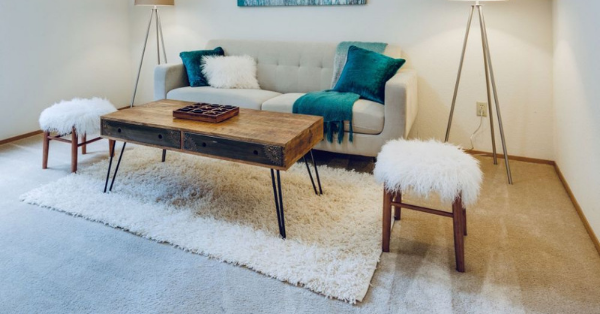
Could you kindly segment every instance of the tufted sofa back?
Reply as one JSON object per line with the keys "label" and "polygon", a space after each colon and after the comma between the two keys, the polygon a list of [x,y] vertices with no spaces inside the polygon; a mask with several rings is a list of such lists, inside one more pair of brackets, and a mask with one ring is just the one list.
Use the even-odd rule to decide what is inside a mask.
{"label": "tufted sofa back", "polygon": [[[227,56],[236,55],[249,55],[257,60],[257,76],[261,89],[284,93],[302,93],[330,89],[332,80],[334,58],[338,43],[291,42],[234,40],[217,39],[209,41],[206,48],[211,49],[222,46]],[[386,55],[396,58],[402,56],[399,48],[389,45],[385,52]]]}

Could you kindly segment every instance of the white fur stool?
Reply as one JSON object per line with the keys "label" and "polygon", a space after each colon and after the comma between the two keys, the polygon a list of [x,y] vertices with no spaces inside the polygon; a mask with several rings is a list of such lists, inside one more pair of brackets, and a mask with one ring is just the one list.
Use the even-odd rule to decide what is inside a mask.
{"label": "white fur stool", "polygon": [[[464,272],[464,237],[467,233],[466,220],[466,207],[476,202],[479,194],[482,177],[482,173],[479,167],[479,162],[456,146],[435,141],[395,140],[387,143],[379,154],[374,173],[377,180],[384,185],[382,248],[383,252],[389,252],[391,225],[391,209],[395,208],[394,220],[401,220],[401,208],[410,209],[453,218],[456,268],[459,272]],[[438,194],[443,203],[452,203],[452,212],[449,212],[402,203],[402,193],[413,191],[416,195],[427,198],[432,193]]]}
{"label": "white fur stool", "polygon": [[[88,134],[99,134],[100,130],[100,116],[117,111],[115,108],[107,99],[93,98],[91,99],[75,99],[68,101],[62,101],[44,110],[41,114],[39,119],[40,127],[44,131],[43,138],[43,169],[47,169],[49,149],[49,141],[54,140],[71,144],[71,168],[72,172],[77,172],[77,167],[78,147],[82,147],[82,154],[86,154],[86,145],[101,139],[101,136],[88,141],[86,138]],[[109,141],[109,149],[111,157],[114,152],[112,151],[113,145],[112,141]],[[63,136],[71,133],[71,140],[64,139]],[[78,144],[78,135],[81,135],[81,143]]]}

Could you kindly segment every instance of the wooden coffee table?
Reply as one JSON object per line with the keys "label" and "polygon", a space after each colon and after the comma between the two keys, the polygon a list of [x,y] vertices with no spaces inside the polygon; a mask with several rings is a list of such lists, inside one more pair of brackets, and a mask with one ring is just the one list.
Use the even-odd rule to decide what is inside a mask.
{"label": "wooden coffee table", "polygon": [[[169,100],[161,100],[144,105],[111,113],[101,118],[101,136],[111,140],[124,142],[112,179],[109,190],[110,192],[114,184],[127,142],[163,149],[163,163],[165,159],[167,150],[175,151],[258,166],[270,169],[277,216],[281,236],[285,239],[285,223],[280,171],[285,171],[302,158],[307,168],[315,193],[319,195],[322,191],[316,163],[312,154],[312,148],[323,139],[323,121],[322,117],[244,109],[240,109],[239,115],[219,123],[211,123],[173,118],[172,111],[193,104],[188,102]],[[317,178],[318,189],[315,183],[306,157],[310,153]],[[111,154],[104,190],[107,191],[113,159]]]}

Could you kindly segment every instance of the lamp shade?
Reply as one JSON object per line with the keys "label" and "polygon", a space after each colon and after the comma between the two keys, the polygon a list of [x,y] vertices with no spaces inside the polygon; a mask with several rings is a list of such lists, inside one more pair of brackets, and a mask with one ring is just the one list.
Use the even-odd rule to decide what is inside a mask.
{"label": "lamp shade", "polygon": [[155,6],[173,6],[175,0],[135,0],[135,5]]}

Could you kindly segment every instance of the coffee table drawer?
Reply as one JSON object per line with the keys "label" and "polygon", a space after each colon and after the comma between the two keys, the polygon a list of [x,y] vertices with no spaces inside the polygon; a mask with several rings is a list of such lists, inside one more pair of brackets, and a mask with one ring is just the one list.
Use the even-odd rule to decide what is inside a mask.
{"label": "coffee table drawer", "polygon": [[179,131],[171,130],[125,123],[105,120],[103,120],[101,133],[103,136],[107,136],[125,141],[129,141],[153,145],[170,148],[181,148],[181,132]]}
{"label": "coffee table drawer", "polygon": [[213,156],[217,156],[239,161],[243,161],[261,164],[268,166],[284,167],[284,158],[283,147],[239,141],[216,137],[191,133],[184,133],[184,145],[183,149],[192,152]]}

